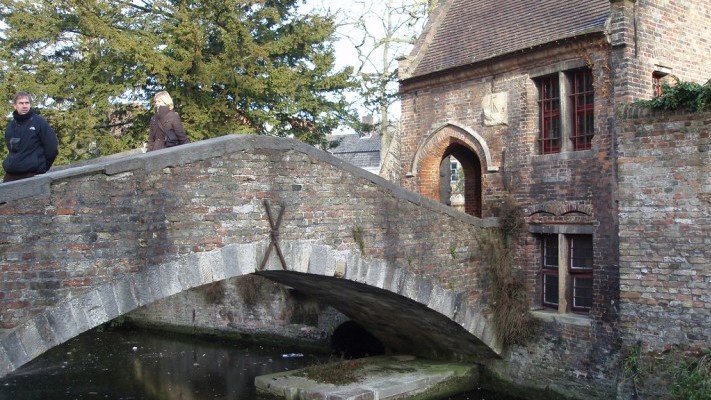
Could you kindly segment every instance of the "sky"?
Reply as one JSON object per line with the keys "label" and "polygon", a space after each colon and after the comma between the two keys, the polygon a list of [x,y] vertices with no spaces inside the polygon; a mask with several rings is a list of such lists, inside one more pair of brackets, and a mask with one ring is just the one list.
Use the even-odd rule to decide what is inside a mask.
{"label": "sky", "polygon": [[[305,13],[315,11],[320,13],[327,11],[338,14],[336,20],[340,23],[335,31],[339,41],[335,44],[336,54],[336,69],[338,70],[346,66],[357,68],[361,66],[361,62],[358,58],[354,43],[361,40],[364,36],[363,31],[353,26],[351,22],[358,17],[362,17],[369,33],[377,39],[381,38],[386,36],[384,25],[388,22],[386,18],[388,5],[393,7],[416,3],[419,0],[305,0],[298,10]],[[405,20],[392,13],[390,23],[404,25],[397,31],[399,36],[414,38],[422,27],[422,22],[412,27],[403,24]],[[397,66],[396,58],[409,54],[413,45],[399,45],[391,50],[388,59],[392,61],[389,67],[393,71]],[[382,51],[377,51],[368,59],[372,61],[372,65],[364,65],[363,72],[375,72],[382,71]],[[397,102],[390,107],[389,114],[392,121],[400,118],[400,104]],[[362,47],[367,50],[375,47],[370,40]],[[362,107],[356,107],[362,116],[370,113]],[[357,96],[349,96],[356,105],[359,101]],[[397,85],[393,84],[392,88],[396,89]]]}

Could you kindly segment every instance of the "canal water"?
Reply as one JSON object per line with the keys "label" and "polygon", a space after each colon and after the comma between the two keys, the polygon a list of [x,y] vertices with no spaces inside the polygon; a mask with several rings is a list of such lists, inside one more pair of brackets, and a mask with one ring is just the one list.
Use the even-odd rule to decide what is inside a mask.
{"label": "canal water", "polygon": [[[178,334],[145,330],[109,329],[94,329],[51,350],[4,378],[0,379],[0,400],[67,400],[72,399],[191,400],[226,399],[252,400],[257,398],[254,382],[255,376],[295,369],[328,361],[329,354],[312,354],[293,348],[265,346],[241,343],[232,340],[200,338]],[[454,400],[509,399],[483,390],[442,399]]]}

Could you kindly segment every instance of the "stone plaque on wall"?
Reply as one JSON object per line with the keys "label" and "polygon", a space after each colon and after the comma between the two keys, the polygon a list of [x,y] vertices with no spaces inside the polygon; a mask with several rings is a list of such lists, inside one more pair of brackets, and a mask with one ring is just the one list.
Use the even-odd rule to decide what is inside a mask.
{"label": "stone plaque on wall", "polygon": [[483,122],[484,126],[508,125],[508,120],[507,105],[508,95],[507,91],[485,95],[482,101],[483,117]]}

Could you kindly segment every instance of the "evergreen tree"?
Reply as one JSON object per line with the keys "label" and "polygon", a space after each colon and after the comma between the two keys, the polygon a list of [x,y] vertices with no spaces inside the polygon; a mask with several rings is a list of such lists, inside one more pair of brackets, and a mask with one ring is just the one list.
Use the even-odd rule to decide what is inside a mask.
{"label": "evergreen tree", "polygon": [[297,13],[299,0],[62,0],[0,0],[0,97],[8,99],[18,90],[26,90],[35,95],[34,104],[50,122],[60,138],[60,156],[57,163],[65,163],[138,147],[147,138],[147,125],[151,114],[150,99],[159,90],[169,90],[192,141],[234,133],[247,133],[292,136],[314,145],[327,145],[326,135],[340,125],[357,124],[357,117],[342,94],[355,86],[350,67],[334,72],[333,21],[327,17]]}

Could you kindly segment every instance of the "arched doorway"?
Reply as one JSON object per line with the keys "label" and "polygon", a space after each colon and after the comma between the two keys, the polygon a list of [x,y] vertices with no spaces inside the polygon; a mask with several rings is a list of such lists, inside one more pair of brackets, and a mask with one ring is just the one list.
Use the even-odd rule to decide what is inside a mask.
{"label": "arched doorway", "polygon": [[452,144],[446,151],[440,163],[440,194],[439,198],[442,203],[449,205],[471,215],[481,217],[482,213],[482,203],[481,164],[476,154],[464,146],[456,144]]}
{"label": "arched doorway", "polygon": [[[440,202],[456,207],[467,213],[478,217],[482,217],[482,176],[488,157],[483,160],[480,155],[488,155],[486,144],[481,142],[481,138],[461,128],[451,125],[446,125],[429,136],[425,142],[420,146],[414,160],[413,169],[418,177],[419,189],[421,194]],[[457,204],[457,200],[463,200],[461,205]]]}

